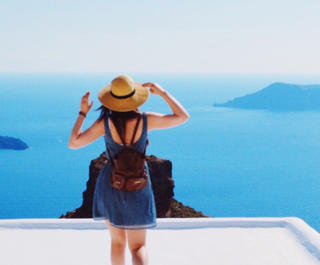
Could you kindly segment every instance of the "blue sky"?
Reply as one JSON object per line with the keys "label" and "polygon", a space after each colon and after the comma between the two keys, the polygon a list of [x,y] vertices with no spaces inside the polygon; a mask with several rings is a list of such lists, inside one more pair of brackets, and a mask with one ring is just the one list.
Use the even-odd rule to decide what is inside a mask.
{"label": "blue sky", "polygon": [[159,1],[121,1],[43,0],[30,1],[2,0],[0,4],[0,27],[1,33],[0,72],[202,72],[225,73],[320,73],[320,0],[277,0],[208,1],[204,0],[190,1],[163,0]]}

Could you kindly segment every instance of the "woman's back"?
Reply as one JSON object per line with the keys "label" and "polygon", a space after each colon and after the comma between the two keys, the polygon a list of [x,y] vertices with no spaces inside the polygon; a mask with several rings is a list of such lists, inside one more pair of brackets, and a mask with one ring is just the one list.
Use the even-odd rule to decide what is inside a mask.
{"label": "woman's back", "polygon": [[[138,118],[132,118],[134,119],[127,120],[125,123],[125,134],[124,139],[126,144],[130,144],[134,131]],[[113,119],[108,119],[108,124],[111,134],[113,141],[120,145],[123,143],[122,142],[114,123],[112,120]],[[141,121],[139,123],[135,137],[133,141],[133,143],[135,143],[139,140],[141,136],[143,131],[143,127],[145,122],[144,119],[141,119]]]}
{"label": "woman's back", "polygon": [[[123,144],[118,131],[116,127],[117,125],[112,120],[112,118],[104,117],[105,133],[105,139],[107,147],[111,152],[112,157],[117,153],[123,149]],[[144,152],[146,146],[147,136],[147,117],[145,113],[142,112],[140,122],[139,120],[137,131],[133,140],[133,147],[140,152]],[[130,144],[134,134],[134,131],[138,120],[137,116],[124,122],[125,126],[125,132],[124,139],[126,144]]]}

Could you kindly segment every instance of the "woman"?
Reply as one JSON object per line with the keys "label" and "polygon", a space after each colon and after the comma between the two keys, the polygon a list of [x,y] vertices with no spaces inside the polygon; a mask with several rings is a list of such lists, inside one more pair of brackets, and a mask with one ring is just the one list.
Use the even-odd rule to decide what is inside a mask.
{"label": "woman", "polygon": [[[69,143],[69,148],[76,149],[87,145],[104,135],[108,152],[111,157],[123,149],[123,140],[127,145],[132,141],[134,148],[142,153],[145,149],[147,144],[147,134],[150,130],[170,128],[186,122],[189,116],[186,110],[166,91],[159,85],[151,82],[142,84],[133,81],[129,76],[122,75],[115,78],[111,84],[101,89],[98,96],[101,103],[101,115],[88,129],[82,132],[81,128],[85,117],[92,107],[93,102],[89,102],[90,91],[86,93],[81,100],[80,111],[71,133]],[[112,166],[109,161],[100,172],[96,184],[92,208],[94,220],[105,219],[111,236],[111,260],[113,265],[125,264],[125,247],[127,242],[132,255],[132,261],[133,265],[148,264],[148,256],[146,248],[146,229],[155,226],[156,220],[155,204],[150,181],[150,177],[146,167],[149,182],[145,188],[135,191],[125,191],[112,188],[109,178]],[[149,112],[141,114],[137,109],[148,99],[149,91],[155,95],[161,96],[172,110],[173,114],[162,114]],[[142,120],[138,123],[138,116],[142,116]]]}

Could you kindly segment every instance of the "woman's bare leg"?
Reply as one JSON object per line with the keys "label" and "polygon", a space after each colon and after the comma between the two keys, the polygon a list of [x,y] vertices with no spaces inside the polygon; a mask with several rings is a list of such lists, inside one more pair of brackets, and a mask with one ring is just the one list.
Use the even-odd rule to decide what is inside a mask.
{"label": "woman's bare leg", "polygon": [[130,252],[131,250],[132,257],[132,261],[133,265],[148,265],[149,263],[149,259],[146,246],[146,229],[142,229],[144,230],[127,230],[128,241]]}
{"label": "woman's bare leg", "polygon": [[106,223],[111,235],[111,259],[112,265],[124,265],[125,263],[125,257],[126,237],[126,230],[123,230],[112,226],[108,220],[106,220]]}

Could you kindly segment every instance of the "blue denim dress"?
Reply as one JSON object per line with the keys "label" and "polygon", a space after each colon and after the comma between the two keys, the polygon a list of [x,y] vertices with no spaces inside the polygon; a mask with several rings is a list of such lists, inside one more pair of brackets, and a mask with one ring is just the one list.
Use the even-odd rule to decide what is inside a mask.
{"label": "blue denim dress", "polygon": [[[145,164],[149,179],[147,187],[141,190],[135,191],[123,191],[112,188],[109,179],[111,172],[111,162],[109,158],[108,161],[101,170],[96,181],[92,207],[94,220],[108,219],[113,226],[123,229],[142,229],[151,228],[156,226],[156,213],[154,197],[148,168]],[[123,145],[117,143],[112,139],[108,122],[108,118],[104,119],[105,129],[105,143],[109,148],[112,157],[122,149]],[[145,113],[143,113],[143,128],[141,136],[138,141],[133,144],[135,149],[143,153],[147,139],[147,117]]]}

